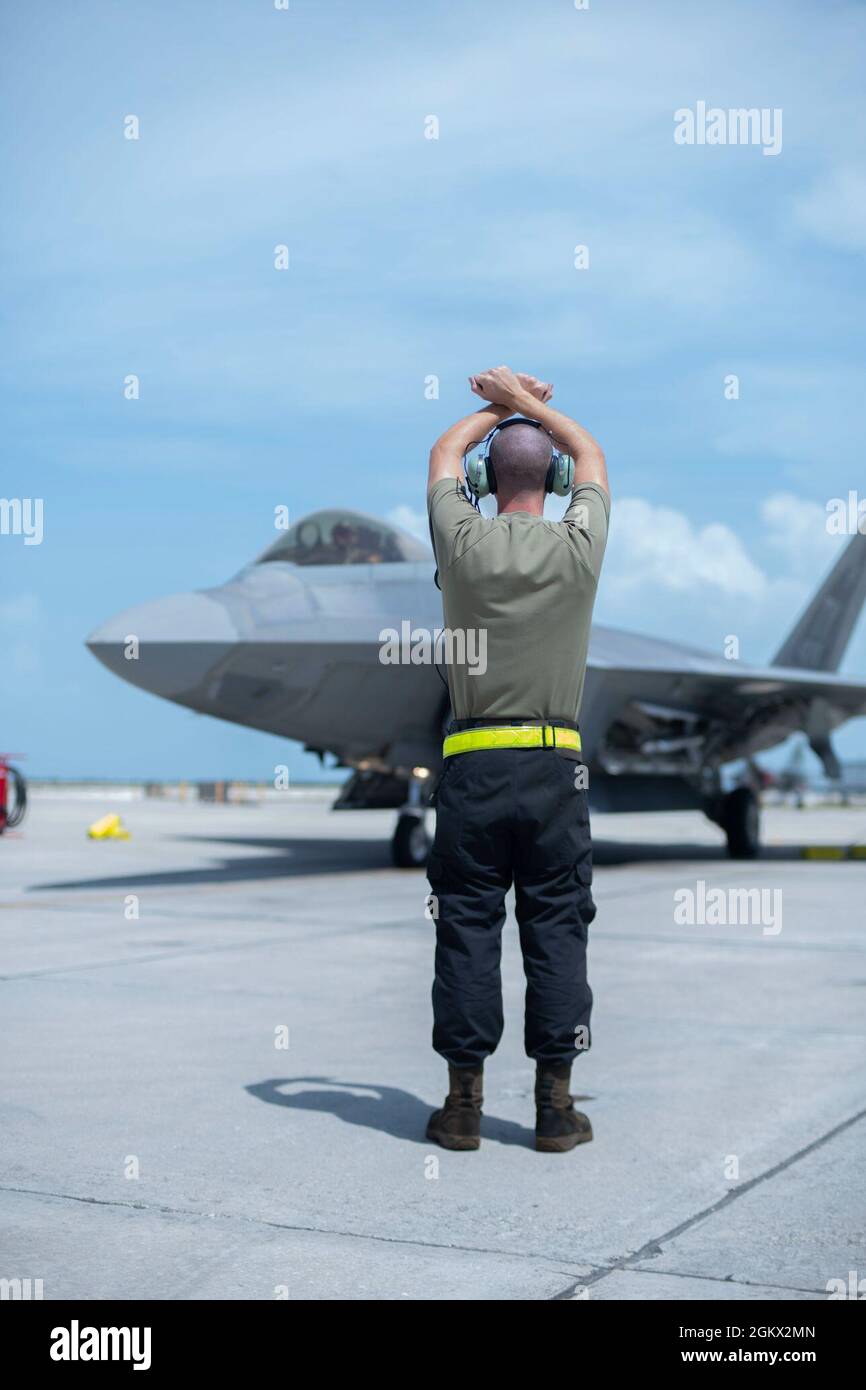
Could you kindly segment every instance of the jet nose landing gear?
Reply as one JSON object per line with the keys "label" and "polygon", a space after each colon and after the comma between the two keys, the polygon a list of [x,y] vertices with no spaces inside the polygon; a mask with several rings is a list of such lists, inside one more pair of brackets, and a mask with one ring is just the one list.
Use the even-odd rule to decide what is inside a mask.
{"label": "jet nose landing gear", "polygon": [[717,791],[705,800],[703,809],[708,818],[725,832],[728,854],[732,859],[750,859],[758,857],[761,851],[761,824],[759,799],[752,787],[742,784],[726,794]]}
{"label": "jet nose landing gear", "polygon": [[750,787],[740,786],[723,798],[721,824],[726,834],[729,856],[736,859],[756,858],[760,851],[760,812],[758,798]]}
{"label": "jet nose landing gear", "polygon": [[409,780],[407,801],[400,811],[391,844],[392,858],[396,867],[403,868],[422,869],[426,866],[431,846],[431,840],[426,827],[427,799],[426,785],[431,777],[427,768],[414,768]]}

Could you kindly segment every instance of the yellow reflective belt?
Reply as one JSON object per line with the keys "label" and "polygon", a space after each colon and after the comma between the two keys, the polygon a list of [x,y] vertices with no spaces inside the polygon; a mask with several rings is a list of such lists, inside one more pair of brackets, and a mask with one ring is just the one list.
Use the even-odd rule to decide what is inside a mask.
{"label": "yellow reflective belt", "polygon": [[499,726],[471,729],[453,734],[444,739],[443,750],[444,757],[475,750],[493,748],[539,747],[564,748],[581,751],[581,738],[577,730],[549,725],[539,726]]}

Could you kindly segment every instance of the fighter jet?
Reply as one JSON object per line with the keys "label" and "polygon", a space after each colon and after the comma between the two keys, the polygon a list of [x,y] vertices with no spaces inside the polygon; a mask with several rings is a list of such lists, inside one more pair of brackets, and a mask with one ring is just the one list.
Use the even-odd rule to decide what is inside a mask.
{"label": "fighter jet", "polygon": [[[193,711],[286,737],[352,771],[334,803],[336,809],[394,808],[398,813],[391,849],[397,866],[424,867],[430,846],[424,817],[441,763],[441,743],[451,710],[443,674],[427,659],[411,635],[442,631],[441,600],[433,581],[432,552],[398,527],[357,512],[335,509],[315,512],[288,529],[251,564],[222,586],[152,601],[113,617],[90,636],[86,645],[109,669],[133,684]],[[866,683],[835,674],[866,596],[866,535],[855,534],[768,666],[754,666],[678,643],[594,625],[581,716],[590,806],[604,812],[699,808],[724,831],[732,857],[754,857],[760,848],[759,803],[751,784],[724,791],[723,770],[803,730],[830,778],[840,774],[829,736],[844,721],[866,714]],[[384,659],[385,633],[401,633],[401,659]]]}

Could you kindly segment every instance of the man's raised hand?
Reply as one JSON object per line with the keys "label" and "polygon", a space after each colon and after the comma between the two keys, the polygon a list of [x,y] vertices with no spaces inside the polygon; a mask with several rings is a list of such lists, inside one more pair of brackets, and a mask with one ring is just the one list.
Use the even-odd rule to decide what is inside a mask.
{"label": "man's raised hand", "polygon": [[471,388],[474,393],[491,403],[515,410],[519,407],[516,403],[523,389],[517,375],[508,366],[501,366],[475,375],[469,378]]}
{"label": "man's raised hand", "polygon": [[527,391],[535,398],[543,403],[549,402],[553,395],[553,387],[551,383],[546,383],[529,374],[521,373],[515,373],[522,388]]}
{"label": "man's raised hand", "polygon": [[521,404],[528,396],[545,404],[553,394],[552,384],[542,382],[530,374],[516,373],[506,366],[501,366],[475,375],[469,378],[471,388],[475,394],[492,403],[516,411],[522,408]]}

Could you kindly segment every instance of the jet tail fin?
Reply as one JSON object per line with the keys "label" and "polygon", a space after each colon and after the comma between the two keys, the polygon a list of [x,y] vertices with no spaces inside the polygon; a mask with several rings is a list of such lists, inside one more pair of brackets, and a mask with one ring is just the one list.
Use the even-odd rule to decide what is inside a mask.
{"label": "jet tail fin", "polygon": [[837,671],[866,597],[866,535],[858,532],[853,537],[779,649],[772,661],[771,665],[816,671],[833,672]]}

